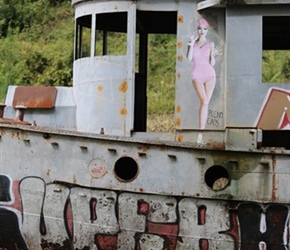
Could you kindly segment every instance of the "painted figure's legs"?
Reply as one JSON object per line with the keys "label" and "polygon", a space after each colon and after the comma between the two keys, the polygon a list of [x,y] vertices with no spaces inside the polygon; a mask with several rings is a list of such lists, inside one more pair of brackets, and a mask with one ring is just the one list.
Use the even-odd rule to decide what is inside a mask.
{"label": "painted figure's legs", "polygon": [[212,78],[212,79],[205,83],[202,82],[198,80],[193,80],[193,85],[196,92],[198,96],[200,102],[199,111],[199,128],[201,129],[205,129],[206,125],[207,118],[208,114],[208,106],[214,90],[215,84],[215,78]]}

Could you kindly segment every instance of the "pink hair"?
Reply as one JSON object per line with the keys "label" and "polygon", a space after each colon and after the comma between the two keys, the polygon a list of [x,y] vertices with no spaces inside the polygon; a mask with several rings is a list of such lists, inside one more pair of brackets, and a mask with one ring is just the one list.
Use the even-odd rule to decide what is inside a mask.
{"label": "pink hair", "polygon": [[208,27],[209,27],[209,24],[207,20],[203,18],[201,18],[198,22],[198,26],[202,25]]}

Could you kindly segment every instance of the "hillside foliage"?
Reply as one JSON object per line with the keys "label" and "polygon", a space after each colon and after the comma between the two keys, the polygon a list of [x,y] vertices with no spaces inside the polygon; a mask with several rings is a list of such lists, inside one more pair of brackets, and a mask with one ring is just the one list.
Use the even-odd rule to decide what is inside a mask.
{"label": "hillside foliage", "polygon": [[71,85],[72,73],[73,47],[73,10],[69,0],[0,0],[0,56],[1,60],[0,65],[0,97],[2,101],[5,97],[8,85],[35,85],[58,86],[67,86]]}
{"label": "hillside foliage", "polygon": [[290,51],[288,50],[267,50],[263,51],[263,62],[262,66],[263,72],[262,79],[264,83],[289,83],[290,81]]}

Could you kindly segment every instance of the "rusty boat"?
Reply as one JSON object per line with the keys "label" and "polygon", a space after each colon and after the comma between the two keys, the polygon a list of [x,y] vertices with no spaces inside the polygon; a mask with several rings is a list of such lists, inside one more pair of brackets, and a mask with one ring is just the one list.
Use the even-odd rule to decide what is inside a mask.
{"label": "rusty boat", "polygon": [[[290,78],[288,83],[263,83],[263,50],[290,50],[290,0],[206,0],[202,1],[188,0],[71,0],[75,21],[75,37],[72,87],[53,87],[9,86],[5,102],[0,111],[0,161],[1,165],[0,212],[0,249],[11,249],[154,250],[285,250],[290,248],[289,234],[290,182]],[[147,112],[147,90],[148,34],[172,34],[176,36],[175,99],[174,132],[146,132]],[[199,105],[203,104],[192,85],[196,83],[192,76],[192,62],[186,58],[190,42],[191,34],[195,33],[199,19],[206,19],[207,38],[221,49],[215,59],[215,84],[211,98],[206,104],[205,128],[200,128]],[[115,45],[112,39],[116,33],[126,40],[116,52],[111,47]]]}

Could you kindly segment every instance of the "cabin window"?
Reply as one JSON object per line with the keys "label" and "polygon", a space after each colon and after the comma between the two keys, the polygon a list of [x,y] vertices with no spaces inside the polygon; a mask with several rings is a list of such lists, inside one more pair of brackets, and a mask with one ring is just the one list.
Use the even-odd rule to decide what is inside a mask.
{"label": "cabin window", "polygon": [[125,55],[127,52],[127,12],[119,12],[115,13],[104,13],[96,15],[96,23],[95,44],[95,56],[112,55]]}
{"label": "cabin window", "polygon": [[75,59],[77,59],[90,56],[91,44],[91,29],[92,17],[91,15],[87,15],[81,17],[77,19],[76,24],[76,40],[75,55]]}
{"label": "cabin window", "polygon": [[262,64],[262,81],[265,83],[290,83],[290,16],[263,16],[263,41]]}
{"label": "cabin window", "polygon": [[[127,12],[119,12],[115,13],[101,13],[96,15],[95,32],[93,35],[91,30],[95,28],[92,27],[92,15],[88,15],[84,16],[78,18],[76,22],[76,38],[75,55],[75,59],[77,59],[91,56],[92,42],[90,41],[95,41],[94,48],[94,56],[115,55],[125,55],[127,52]],[[92,40],[92,35],[94,36],[94,40]]]}

